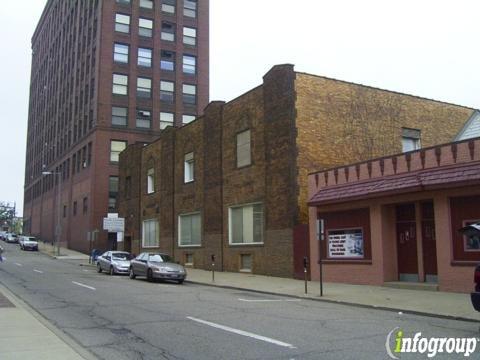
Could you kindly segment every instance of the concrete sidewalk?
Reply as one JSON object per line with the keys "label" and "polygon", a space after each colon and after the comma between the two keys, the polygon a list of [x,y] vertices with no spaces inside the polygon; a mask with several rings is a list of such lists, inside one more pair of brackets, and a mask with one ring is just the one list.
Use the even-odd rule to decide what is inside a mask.
{"label": "concrete sidewalk", "polygon": [[5,360],[15,360],[19,359],[26,360],[83,360],[96,359],[84,350],[59,330],[55,328],[44,319],[37,313],[3,286],[0,284],[0,359]]}
{"label": "concrete sidewalk", "polygon": [[[243,273],[215,272],[215,279],[213,283],[211,271],[187,268],[187,282],[220,287],[253,291],[267,294],[279,295],[319,301],[324,301],[410,313],[472,321],[480,321],[480,313],[475,311],[472,306],[469,294],[434,291],[401,289],[380,286],[354,285],[334,283],[323,283],[324,297],[319,297],[319,282],[307,282],[308,294],[304,290],[304,281],[300,280],[273,277]],[[61,248],[61,254],[67,254],[57,259],[77,259],[80,266],[95,266],[88,263],[88,256],[74,251]]]}

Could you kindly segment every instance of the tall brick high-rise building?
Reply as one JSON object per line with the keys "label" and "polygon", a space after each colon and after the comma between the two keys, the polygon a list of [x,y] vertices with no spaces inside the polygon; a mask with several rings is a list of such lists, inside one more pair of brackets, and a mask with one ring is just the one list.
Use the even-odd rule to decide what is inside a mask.
{"label": "tall brick high-rise building", "polygon": [[167,125],[181,126],[199,116],[208,102],[209,90],[209,0],[48,0],[32,39],[32,59],[24,197],[24,231],[37,236],[42,240],[53,241],[58,230],[61,243],[77,250],[88,251],[87,233],[99,229],[96,247],[113,246],[116,238],[102,230],[102,220],[109,213],[117,213],[116,195],[118,190],[118,155],[128,144],[152,142]]}

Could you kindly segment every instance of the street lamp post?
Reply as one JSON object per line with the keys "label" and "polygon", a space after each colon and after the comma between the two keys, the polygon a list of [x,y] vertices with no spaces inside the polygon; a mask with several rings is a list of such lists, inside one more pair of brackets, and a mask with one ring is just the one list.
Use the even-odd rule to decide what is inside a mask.
{"label": "street lamp post", "polygon": [[41,174],[44,175],[54,175],[58,176],[57,193],[57,218],[55,230],[56,255],[59,256],[60,254],[60,248],[61,226],[61,198],[62,176],[62,172],[45,171]]}

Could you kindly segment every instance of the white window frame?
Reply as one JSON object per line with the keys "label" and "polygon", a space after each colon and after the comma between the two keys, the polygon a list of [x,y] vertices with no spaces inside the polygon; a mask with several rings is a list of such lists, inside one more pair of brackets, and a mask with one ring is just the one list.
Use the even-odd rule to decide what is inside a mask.
{"label": "white window frame", "polygon": [[[142,221],[142,248],[158,248],[159,246],[159,224],[158,219],[146,219]],[[145,243],[145,226],[147,222],[154,222],[155,224],[155,241],[156,245],[151,246],[153,245],[146,246]]]}
{"label": "white window frame", "polygon": [[147,170],[147,194],[150,194],[155,193],[155,171],[154,167],[152,167]]}
{"label": "white window frame", "polygon": [[[265,208],[263,202],[256,202],[252,203],[248,203],[239,205],[230,206],[228,209],[228,226],[229,246],[243,246],[260,245],[264,245],[265,229]],[[232,243],[232,209],[242,208],[250,206],[254,206],[255,205],[262,205],[262,242],[252,242]],[[252,226],[253,224],[253,218],[252,220]]]}
{"label": "white window frame", "polygon": [[[179,214],[178,217],[178,237],[177,241],[179,247],[189,247],[187,248],[194,247],[201,247],[202,245],[202,217],[201,212],[192,212],[190,213]],[[182,244],[181,241],[181,218],[183,217],[192,216],[195,215],[199,215],[200,217],[200,226],[199,243],[197,244]]]}
{"label": "white window frame", "polygon": [[[184,183],[190,183],[194,181],[195,177],[195,159],[194,152],[190,152],[184,155]],[[187,179],[187,169],[188,171],[188,175],[190,175]]]}
{"label": "white window frame", "polygon": [[[251,140],[251,131],[252,130],[248,129],[237,134],[236,137],[236,164],[237,168],[241,168],[252,164]],[[241,163],[239,162],[240,158],[240,154],[244,151],[246,152],[245,148],[248,148],[248,162],[246,161]],[[240,137],[248,132],[248,142],[247,142],[240,144],[239,141],[239,137]]]}

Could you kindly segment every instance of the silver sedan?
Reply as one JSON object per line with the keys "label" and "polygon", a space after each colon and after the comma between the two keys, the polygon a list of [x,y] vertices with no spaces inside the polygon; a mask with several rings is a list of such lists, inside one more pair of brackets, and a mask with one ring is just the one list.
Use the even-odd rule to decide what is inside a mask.
{"label": "silver sedan", "polygon": [[97,258],[97,270],[99,273],[103,270],[107,272],[111,275],[118,274],[128,274],[130,266],[130,261],[132,257],[130,253],[121,251],[108,251],[103,254]]}
{"label": "silver sedan", "polygon": [[130,278],[134,280],[136,276],[146,276],[148,281],[153,281],[154,279],[167,280],[173,280],[181,284],[182,284],[186,277],[186,272],[183,266],[174,262],[174,260],[168,255],[160,253],[142,253],[130,262]]}

